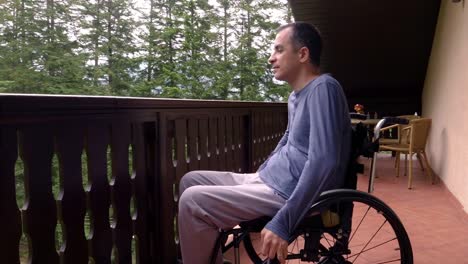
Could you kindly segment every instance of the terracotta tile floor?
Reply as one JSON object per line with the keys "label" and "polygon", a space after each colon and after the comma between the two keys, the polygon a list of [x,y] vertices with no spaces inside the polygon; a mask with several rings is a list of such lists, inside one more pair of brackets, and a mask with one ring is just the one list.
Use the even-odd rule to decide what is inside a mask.
{"label": "terracotta tile floor", "polygon": [[[448,264],[453,263],[468,263],[468,214],[464,212],[462,206],[448,190],[441,181],[431,184],[416,161],[413,176],[413,189],[407,189],[407,176],[403,176],[403,168],[401,168],[400,177],[396,179],[393,164],[394,160],[390,155],[380,154],[377,165],[377,177],[375,181],[375,189],[373,194],[381,199],[395,211],[404,225],[410,238],[413,250],[415,264],[438,263]],[[366,172],[359,177],[358,189],[365,191],[367,188],[369,161],[363,158],[362,162],[366,165]],[[241,264],[251,263],[245,254],[241,252]],[[404,165],[403,159],[400,166]]]}

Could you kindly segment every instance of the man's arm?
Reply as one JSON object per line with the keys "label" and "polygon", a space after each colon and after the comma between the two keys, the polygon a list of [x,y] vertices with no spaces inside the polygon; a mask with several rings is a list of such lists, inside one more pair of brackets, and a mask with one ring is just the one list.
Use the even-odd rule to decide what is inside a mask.
{"label": "man's arm", "polygon": [[295,189],[283,207],[277,213],[273,219],[264,227],[283,239],[287,241],[290,235],[307,212],[310,207],[322,192],[335,186],[337,182],[341,183],[343,175],[337,175],[336,171],[340,163],[348,162],[345,160],[341,160],[341,150],[343,144],[349,144],[350,138],[343,137],[344,126],[351,124],[345,120],[347,111],[345,99],[342,95],[341,87],[333,82],[325,82],[318,85],[309,95],[308,101],[310,122],[308,157]]}

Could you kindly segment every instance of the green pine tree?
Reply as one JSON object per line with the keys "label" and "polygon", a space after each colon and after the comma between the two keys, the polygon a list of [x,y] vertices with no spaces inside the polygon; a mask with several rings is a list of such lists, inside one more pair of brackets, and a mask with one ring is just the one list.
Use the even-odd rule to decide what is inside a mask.
{"label": "green pine tree", "polygon": [[0,39],[1,60],[0,65],[0,89],[5,92],[34,93],[41,92],[43,77],[40,72],[41,65],[38,61],[40,56],[40,40],[37,34],[40,30],[34,18],[34,14],[38,12],[39,7],[35,1],[27,0],[17,0],[15,1],[6,1],[0,3],[1,16],[0,27],[1,32]]}
{"label": "green pine tree", "polygon": [[211,91],[213,98],[225,100],[233,97],[232,94],[233,81],[235,74],[233,70],[234,69],[232,61],[233,59],[232,51],[233,47],[233,41],[235,30],[235,24],[232,19],[235,13],[235,2],[228,0],[219,0],[216,7],[215,12],[218,16],[213,17],[214,27],[218,33],[215,42],[215,46],[212,50],[213,63],[209,69],[213,72],[211,73],[212,79]]}
{"label": "green pine tree", "polygon": [[70,94],[79,94],[83,93],[84,81],[83,82],[84,66],[84,57],[77,54],[78,42],[70,39],[73,35],[71,31],[75,18],[70,11],[72,6],[70,1],[58,0],[47,0],[42,10],[40,20],[37,22],[42,29],[41,36],[41,55],[40,59],[43,66],[42,74],[47,77],[44,84],[45,92],[50,93],[61,94],[65,93]]}
{"label": "green pine tree", "polygon": [[212,7],[207,0],[187,0],[182,6],[186,7],[181,12],[183,23],[183,39],[182,46],[178,53],[180,60],[180,70],[183,74],[183,87],[188,98],[214,98],[211,89],[213,73],[210,69],[213,65],[215,60],[212,49],[215,46],[216,34],[211,32],[211,25],[213,20]]}
{"label": "green pine tree", "polygon": [[234,50],[237,75],[234,80],[237,90],[239,99],[244,100],[267,100],[271,101],[282,100],[286,100],[289,90],[286,85],[273,82],[273,78],[268,61],[271,51],[271,44],[274,40],[276,34],[275,30],[281,23],[272,19],[271,14],[287,8],[286,4],[280,2],[268,0],[242,0],[239,6],[239,15],[238,19],[240,28],[238,32],[239,38],[238,46]]}
{"label": "green pine tree", "polygon": [[82,49],[87,61],[87,75],[86,79],[90,81],[99,94],[104,94],[127,95],[131,93],[132,88],[135,78],[134,73],[138,66],[135,53],[137,50],[135,40],[135,29],[137,25],[133,15],[134,8],[129,0],[99,0],[95,1],[87,0],[79,0],[78,5],[81,12],[82,21],[80,27],[82,33],[79,38]]}

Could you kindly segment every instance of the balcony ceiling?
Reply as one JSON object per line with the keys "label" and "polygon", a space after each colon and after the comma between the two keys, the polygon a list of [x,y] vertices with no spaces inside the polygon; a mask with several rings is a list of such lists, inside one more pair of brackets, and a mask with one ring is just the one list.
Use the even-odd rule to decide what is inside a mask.
{"label": "balcony ceiling", "polygon": [[377,111],[383,114],[398,114],[420,112],[421,106],[421,97],[439,10],[440,0],[403,0],[381,1],[355,0],[289,0],[295,21],[308,21],[317,26],[321,32],[324,40],[324,49],[322,59],[322,71],[331,73],[342,83],[351,106],[356,103],[363,103],[368,111]]}

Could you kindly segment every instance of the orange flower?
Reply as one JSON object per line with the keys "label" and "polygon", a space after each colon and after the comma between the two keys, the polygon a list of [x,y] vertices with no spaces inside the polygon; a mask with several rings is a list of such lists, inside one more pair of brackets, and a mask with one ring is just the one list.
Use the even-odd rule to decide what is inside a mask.
{"label": "orange flower", "polygon": [[364,106],[360,104],[356,104],[354,107],[354,109],[356,112],[361,114],[364,113]]}

